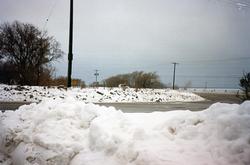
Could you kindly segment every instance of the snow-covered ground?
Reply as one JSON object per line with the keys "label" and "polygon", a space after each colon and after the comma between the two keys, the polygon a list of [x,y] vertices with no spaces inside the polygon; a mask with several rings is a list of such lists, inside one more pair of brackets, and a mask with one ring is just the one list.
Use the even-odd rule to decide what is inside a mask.
{"label": "snow-covered ground", "polygon": [[26,165],[30,164],[49,165],[101,165],[105,164],[110,165],[250,165],[250,102],[245,102],[241,105],[235,104],[226,104],[218,103],[214,104],[206,110],[197,112],[185,111],[178,111],[129,114],[117,110],[92,104],[87,104],[72,97],[65,99],[46,99],[37,104],[25,105],[21,107],[16,111],[7,111],[0,114],[0,164]]}
{"label": "snow-covered ground", "polygon": [[138,91],[132,88],[130,88],[123,90],[120,88],[72,88],[67,90],[63,89],[59,89],[56,87],[49,88],[45,87],[33,86],[11,86],[0,84],[0,101],[24,101],[37,102],[42,100],[45,98],[62,98],[73,97],[77,99],[86,102],[100,103],[115,102],[168,102],[179,101],[184,102],[201,101],[205,100],[203,98],[197,95],[190,92],[178,91],[167,89],[138,89]]}

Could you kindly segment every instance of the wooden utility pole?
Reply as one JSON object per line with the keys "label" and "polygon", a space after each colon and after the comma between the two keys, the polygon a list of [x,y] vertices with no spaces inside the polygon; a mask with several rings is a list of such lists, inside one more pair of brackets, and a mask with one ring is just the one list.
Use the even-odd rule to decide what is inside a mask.
{"label": "wooden utility pole", "polygon": [[96,78],[95,83],[97,88],[98,85],[98,82],[97,77],[99,76],[98,69],[97,71],[96,69],[94,74]]}
{"label": "wooden utility pole", "polygon": [[173,62],[172,64],[174,65],[173,79],[173,91],[175,88],[175,77],[176,65],[180,63]]}
{"label": "wooden utility pole", "polygon": [[73,0],[70,0],[70,15],[69,30],[69,42],[68,57],[68,70],[67,87],[71,87],[71,80],[72,68],[73,52],[72,54],[73,44]]}

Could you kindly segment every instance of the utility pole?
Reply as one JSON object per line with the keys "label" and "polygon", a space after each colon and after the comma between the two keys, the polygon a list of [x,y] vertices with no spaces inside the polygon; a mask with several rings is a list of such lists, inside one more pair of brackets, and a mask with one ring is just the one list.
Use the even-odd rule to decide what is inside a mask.
{"label": "utility pole", "polygon": [[98,75],[99,77],[98,69],[97,71],[96,69],[94,74],[96,78],[95,85],[96,83],[96,88],[97,86],[98,82],[97,79]]}
{"label": "utility pole", "polygon": [[173,62],[172,64],[174,65],[173,79],[173,91],[175,88],[175,77],[176,65],[180,63]]}
{"label": "utility pole", "polygon": [[72,54],[73,44],[73,0],[70,0],[70,15],[69,30],[69,43],[68,58],[68,70],[67,83],[67,87],[71,87],[71,80],[72,68],[73,52]]}

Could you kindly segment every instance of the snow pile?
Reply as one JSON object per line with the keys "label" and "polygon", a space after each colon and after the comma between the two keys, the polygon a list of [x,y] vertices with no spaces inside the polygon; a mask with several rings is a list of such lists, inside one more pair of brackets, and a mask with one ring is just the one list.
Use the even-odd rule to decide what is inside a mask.
{"label": "snow pile", "polygon": [[186,92],[176,91],[168,89],[138,89],[138,91],[132,88],[127,88],[129,89],[124,90],[120,88],[72,88],[67,90],[63,89],[59,89],[55,87],[49,88],[45,87],[33,86],[16,86],[0,85],[0,101],[22,101],[37,102],[42,100],[45,98],[62,98],[73,97],[78,100],[86,102],[102,103],[121,102],[160,102],[183,101],[189,102],[194,101],[203,101],[204,99],[197,95],[190,92]]}
{"label": "snow pile", "polygon": [[123,113],[111,107],[108,108],[92,104],[88,104],[78,101],[73,98],[52,100],[51,99],[45,100],[38,104],[24,105],[14,112],[10,112],[0,113],[0,164],[6,164],[21,165],[36,164],[43,165],[47,164],[74,165],[101,165],[105,164],[112,165],[183,165],[189,164],[196,165],[243,165],[250,164],[250,102],[245,102],[241,105],[216,103],[206,110],[198,112],[184,111],[156,112],[147,114],[139,113],[135,114]]}

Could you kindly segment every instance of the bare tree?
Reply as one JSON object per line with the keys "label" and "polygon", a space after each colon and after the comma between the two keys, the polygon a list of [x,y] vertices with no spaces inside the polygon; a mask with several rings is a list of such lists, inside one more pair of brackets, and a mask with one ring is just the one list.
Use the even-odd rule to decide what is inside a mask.
{"label": "bare tree", "polygon": [[40,78],[42,73],[46,72],[49,67],[51,62],[60,58],[64,53],[61,51],[59,43],[52,37],[48,36],[47,32],[41,32],[38,28],[31,24],[21,23],[16,21],[11,24],[9,23],[4,23],[0,25],[0,59],[4,59],[4,61],[8,62],[14,66],[18,74],[16,78],[17,83],[23,85],[39,85]]}
{"label": "bare tree", "polygon": [[189,80],[184,86],[184,89],[187,90],[187,89],[192,87],[192,81]]}
{"label": "bare tree", "polygon": [[18,75],[14,65],[8,62],[6,62],[0,61],[0,81],[1,83],[10,84],[15,84],[16,82],[16,78]]}
{"label": "bare tree", "polygon": [[120,83],[121,84],[125,84],[130,86],[130,82],[127,80],[129,79],[127,74],[124,74],[120,75],[122,74],[114,76],[113,76],[106,79],[105,82],[105,83],[107,87],[118,87]]}
{"label": "bare tree", "polygon": [[158,75],[154,72],[150,72],[146,73],[142,71],[134,71],[136,72],[126,74],[122,74],[114,76],[111,77],[105,80],[105,83],[107,87],[116,87],[120,84],[124,84],[135,88],[162,88],[165,86],[161,82]]}
{"label": "bare tree", "polygon": [[243,73],[243,76],[240,80],[240,84],[238,85],[240,85],[242,90],[244,93],[244,97],[241,99],[246,100],[250,100],[250,72],[248,73]]}

